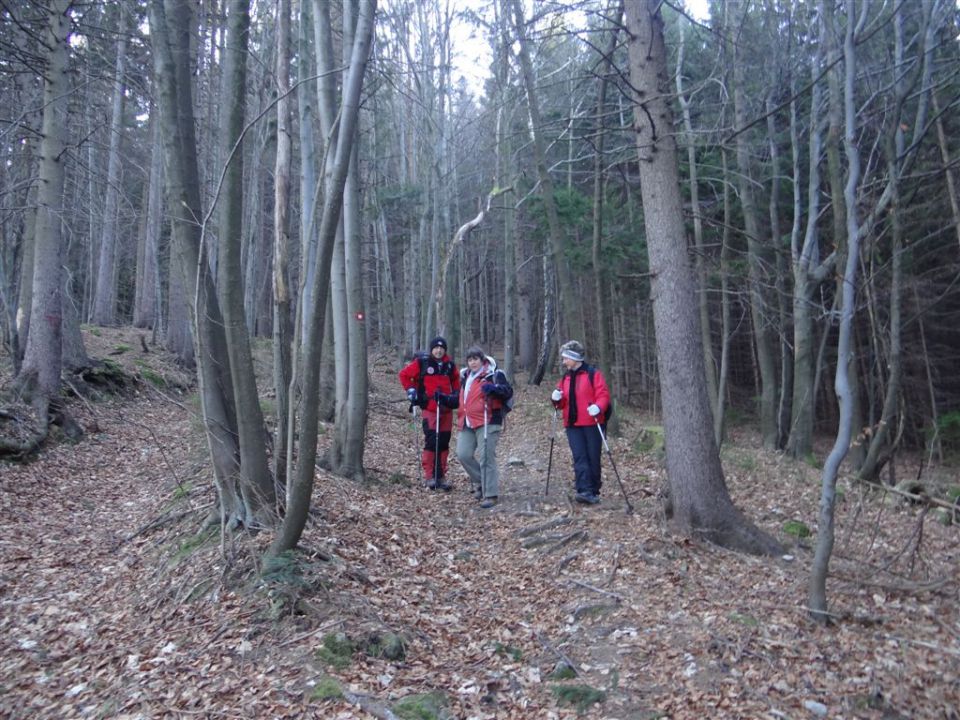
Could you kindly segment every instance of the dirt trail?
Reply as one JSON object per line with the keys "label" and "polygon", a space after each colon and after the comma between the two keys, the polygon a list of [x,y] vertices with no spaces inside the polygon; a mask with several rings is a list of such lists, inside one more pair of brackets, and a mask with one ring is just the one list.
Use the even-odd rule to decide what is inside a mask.
{"label": "dirt trail", "polygon": [[[374,367],[366,465],[370,481],[362,485],[319,473],[312,518],[296,562],[263,582],[254,567],[269,537],[197,535],[211,500],[203,443],[186,407],[147,393],[139,401],[78,407],[82,423],[101,427],[77,446],[55,446],[29,466],[0,466],[0,716],[14,718],[112,717],[381,718],[404,697],[433,692],[443,696],[448,718],[575,718],[578,691],[584,718],[805,717],[904,717],[957,718],[960,666],[956,529],[941,527],[907,506],[888,510],[872,496],[851,496],[837,511],[841,528],[830,598],[841,622],[831,630],[809,625],[803,608],[809,551],[798,546],[793,561],[745,557],[667,535],[656,503],[639,490],[662,482],[658,459],[629,451],[639,425],[626,416],[624,437],[612,440],[617,463],[637,512],[628,516],[606,459],[603,504],[592,508],[571,504],[570,453],[561,434],[556,435],[550,496],[544,496],[551,414],[542,389],[522,386],[499,449],[502,491],[500,505],[483,511],[468,492],[466,478],[454,467],[451,494],[426,492],[417,485],[412,429],[388,363]],[[817,501],[816,472],[769,456],[743,442],[725,453],[729,482],[736,501],[766,528],[776,533],[786,517],[813,518]],[[364,644],[389,632],[406,638],[406,656],[395,660],[367,655]],[[356,645],[344,664],[319,651],[332,632],[343,632]],[[324,677],[336,678],[348,699],[311,698]],[[554,680],[550,673],[567,661],[578,670],[577,679]],[[924,542],[916,553],[902,551],[922,521]],[[882,566],[865,585],[850,582],[854,572]],[[915,574],[905,574],[912,553]]]}

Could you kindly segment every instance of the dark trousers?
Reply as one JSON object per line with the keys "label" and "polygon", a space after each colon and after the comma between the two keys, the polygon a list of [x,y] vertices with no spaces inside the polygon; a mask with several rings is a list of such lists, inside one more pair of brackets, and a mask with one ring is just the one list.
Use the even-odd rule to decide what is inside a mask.
{"label": "dark trousers", "polygon": [[602,483],[601,478],[601,466],[602,444],[600,433],[596,426],[580,426],[566,428],[567,439],[572,453],[575,476],[575,488],[577,493],[591,493],[599,496]]}

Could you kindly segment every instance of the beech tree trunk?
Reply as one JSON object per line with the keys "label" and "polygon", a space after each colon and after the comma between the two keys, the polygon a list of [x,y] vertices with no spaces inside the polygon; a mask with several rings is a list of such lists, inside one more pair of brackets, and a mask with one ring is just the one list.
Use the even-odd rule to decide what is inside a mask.
{"label": "beech tree trunk", "polygon": [[348,74],[345,80],[334,155],[327,155],[330,168],[319,228],[319,253],[313,288],[316,305],[309,319],[310,327],[304,329],[303,337],[310,339],[301,358],[303,381],[302,408],[296,471],[289,484],[288,505],[280,530],[267,553],[273,555],[295,548],[306,524],[314,484],[318,423],[316,406],[319,387],[319,363],[322,352],[321,330],[329,285],[329,271],[334,241],[342,211],[344,187],[352,153],[359,112],[360,95],[373,35],[376,0],[361,0]]}

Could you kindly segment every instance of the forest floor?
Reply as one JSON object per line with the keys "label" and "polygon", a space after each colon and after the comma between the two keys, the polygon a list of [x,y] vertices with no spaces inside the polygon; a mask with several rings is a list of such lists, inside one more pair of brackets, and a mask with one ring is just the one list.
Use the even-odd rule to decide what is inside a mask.
{"label": "forest floor", "polygon": [[[367,483],[350,482],[318,471],[313,513],[296,560],[262,573],[256,571],[268,534],[227,536],[202,528],[214,501],[205,447],[187,379],[156,351],[144,355],[132,330],[99,330],[86,338],[92,356],[111,357],[135,373],[172,382],[161,389],[145,381],[133,398],[73,402],[71,408],[88,433],[78,445],[49,443],[32,463],[0,465],[0,716],[7,718],[809,718],[959,718],[960,698],[960,529],[939,524],[930,510],[842,479],[828,597],[835,622],[828,628],[811,623],[805,608],[813,538],[797,541],[783,530],[794,519],[816,529],[820,471],[761,449],[752,431],[736,428],[723,451],[727,482],[739,508],[790,548],[783,558],[749,557],[672,535],[655,496],[665,482],[662,453],[637,451],[645,420],[622,409],[619,436],[611,439],[616,464],[636,513],[629,514],[606,457],[602,504],[588,508],[573,504],[569,451],[561,434],[555,443],[549,493],[545,494],[552,417],[544,389],[517,383],[518,399],[500,444],[502,502],[491,510],[480,510],[456,461],[451,461],[452,493],[429,492],[418,485],[415,446],[421,437],[400,399],[395,359],[374,358],[366,455]],[[553,677],[564,665],[577,672],[571,680]],[[937,471],[956,482],[957,468]],[[402,637],[402,653],[389,640]]]}

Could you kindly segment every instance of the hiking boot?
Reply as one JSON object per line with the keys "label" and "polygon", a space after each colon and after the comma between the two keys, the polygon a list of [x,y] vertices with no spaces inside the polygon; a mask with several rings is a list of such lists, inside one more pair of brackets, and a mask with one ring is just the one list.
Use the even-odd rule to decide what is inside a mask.
{"label": "hiking boot", "polygon": [[583,504],[594,505],[600,502],[599,497],[590,492],[578,492],[575,497],[575,500],[579,503]]}
{"label": "hiking boot", "polygon": [[498,499],[497,495],[483,499],[479,506],[484,509],[488,509],[493,507],[497,505]]}
{"label": "hiking boot", "polygon": [[447,492],[452,491],[452,485],[447,482],[442,478],[435,481],[435,488],[442,491]]}
{"label": "hiking boot", "polygon": [[438,490],[438,485],[436,480],[431,479],[425,482],[425,487],[429,490]]}
{"label": "hiking boot", "polygon": [[474,499],[479,500],[483,499],[482,489],[478,487],[474,487],[471,492]]}

